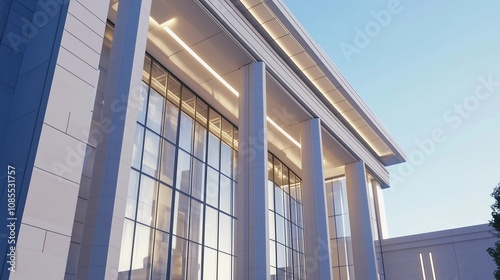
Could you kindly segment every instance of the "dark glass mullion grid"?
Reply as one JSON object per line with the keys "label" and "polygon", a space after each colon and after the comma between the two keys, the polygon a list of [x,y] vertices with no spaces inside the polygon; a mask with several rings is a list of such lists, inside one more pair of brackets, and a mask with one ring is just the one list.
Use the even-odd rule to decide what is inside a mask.
{"label": "dark glass mullion grid", "polygon": [[[147,109],[149,105],[149,96],[151,80],[152,67],[153,63],[151,59],[150,63],[149,72],[150,74],[147,82],[148,86],[145,103],[146,105],[144,109],[145,113],[144,126],[142,138],[142,149],[140,153],[139,163],[139,170],[133,167],[130,167],[139,173],[137,183],[138,184],[137,189],[137,195],[136,199],[135,208],[134,220],[130,220],[129,218],[124,218],[133,222],[133,228],[131,249],[129,266],[128,277],[126,278],[130,279],[132,271],[132,262],[134,254],[134,250],[136,230],[137,224],[138,223],[137,218],[138,207],[140,190],[141,186],[141,178],[145,174],[141,172],[142,168],[142,162],[144,151],[144,146],[146,130],[145,126],[147,119]],[[142,125],[136,119],[136,124]],[[141,86],[142,89],[142,83]]]}
{"label": "dark glass mullion grid", "polygon": [[[285,166],[282,162],[277,159],[273,154],[269,153],[270,157],[268,157],[272,164],[272,171],[268,178],[272,183],[273,188],[272,193],[273,197],[272,201],[274,210],[268,209],[275,216],[274,231],[276,235],[277,233],[276,217],[279,216],[285,221],[285,226],[289,229],[288,233],[285,231],[285,243],[287,243],[287,234],[289,239],[289,244],[284,244],[278,241],[276,237],[273,242],[276,244],[275,251],[276,273],[282,270],[277,267],[278,261],[278,250],[276,245],[279,244],[285,247],[286,258],[288,261],[284,272],[286,274],[294,279],[300,279],[300,273],[302,272],[299,268],[299,275],[295,275],[295,271],[294,268],[296,265],[300,267],[300,261],[296,259],[297,255],[303,256],[303,252],[299,252],[299,248],[295,248],[294,238],[299,238],[294,235],[293,227],[296,226],[300,232],[303,228],[291,220],[292,206],[292,200],[294,200],[298,205],[300,202],[291,197],[290,191],[291,173],[297,181],[296,184],[301,180],[287,167],[287,182],[283,183],[284,174],[283,171],[281,180],[283,185],[287,184],[289,188],[288,194],[283,188],[282,191],[288,201],[288,219],[276,212],[276,201],[275,194],[276,196],[275,188],[282,188],[276,182],[274,175],[275,160],[279,161],[279,163]],[[301,191],[300,187],[297,191]],[[291,252],[291,257],[289,254]]]}
{"label": "dark glass mullion grid", "polygon": [[[175,187],[177,183],[177,172],[173,172],[172,177],[172,185],[168,184],[161,179],[162,158],[164,146],[162,141],[167,141],[175,147],[174,158],[174,170],[177,170],[180,145],[179,141],[181,128],[181,124],[182,100],[185,86],[180,82],[181,88],[179,105],[176,105],[177,109],[177,118],[176,143],[172,143],[164,137],[165,118],[167,113],[168,78],[171,74],[165,70],[167,84],[165,91],[162,95],[165,97],[161,120],[160,135],[149,128],[149,124],[147,123],[149,111],[149,102],[151,91],[151,81],[153,77],[152,71],[155,60],[148,56],[151,62],[149,72],[149,77],[147,83],[147,93],[145,101],[145,120],[144,125],[137,122],[143,128],[142,143],[142,148],[139,159],[140,164],[138,168],[130,167],[138,173],[138,181],[134,220],[126,218],[133,223],[133,228],[131,244],[131,258],[129,264],[130,269],[134,258],[134,249],[138,223],[147,227],[153,235],[150,252],[151,264],[149,275],[151,277],[154,270],[155,238],[158,231],[165,232],[156,228],[156,223],[158,212],[158,199],[160,192],[161,183],[171,188],[172,194],[170,205],[171,212],[169,230],[168,234],[169,238],[168,247],[169,245],[168,260],[166,269],[167,275],[170,275],[172,263],[174,237],[184,241],[186,254],[190,254],[191,242],[200,245],[201,252],[199,261],[201,265],[199,272],[203,280],[204,274],[205,236],[204,231],[206,224],[206,208],[209,207],[206,203]],[[174,218],[177,211],[175,207],[176,200],[179,191],[189,197],[189,210],[190,212],[193,200],[200,202],[203,206],[202,227],[201,244],[189,240],[192,223],[189,216],[187,233],[187,239],[173,234],[173,230],[175,221]],[[143,175],[153,179],[158,189],[156,195],[154,225],[147,225],[137,221],[138,213],[139,196],[141,192],[141,179]],[[158,150],[157,166],[158,178],[142,172],[145,148],[146,134],[148,131],[153,133],[160,138]],[[203,101],[207,108],[207,116],[205,126],[206,131],[205,136],[205,161],[201,160],[204,164],[204,195],[202,199],[206,200],[207,193],[208,147],[208,139],[210,134],[208,110],[213,110],[210,106]],[[222,140],[230,146],[231,150],[231,157],[234,161],[234,141],[235,143],[234,134],[235,127],[232,128],[233,133],[232,143],[227,143],[221,136],[224,121],[231,125],[233,125],[221,116],[221,128],[218,136],[219,142],[219,165],[216,170],[219,176],[226,176],[221,173],[221,150]],[[194,162],[198,157],[194,156],[195,136],[196,122],[200,123],[199,119],[196,115],[196,106],[194,118],[187,114],[193,121],[191,136],[191,148],[194,150],[192,154],[188,152],[190,159],[191,181],[194,170]],[[220,210],[220,182],[218,188],[218,208],[214,208],[217,212],[218,232],[220,228],[220,217],[221,213],[228,214],[231,218],[231,237],[234,233],[233,225],[235,218],[233,214]],[[229,177],[232,207],[234,207],[233,195],[234,187],[236,183],[234,175]],[[234,242],[232,242],[230,251],[231,263],[234,263]],[[220,253],[227,254],[219,250],[219,241],[217,237],[217,246],[216,250],[218,260]],[[187,272],[190,264],[186,263],[183,272]],[[128,277],[131,277],[132,270],[129,270]],[[192,180],[188,192],[192,189]],[[198,96],[194,96],[195,100],[199,100]]]}

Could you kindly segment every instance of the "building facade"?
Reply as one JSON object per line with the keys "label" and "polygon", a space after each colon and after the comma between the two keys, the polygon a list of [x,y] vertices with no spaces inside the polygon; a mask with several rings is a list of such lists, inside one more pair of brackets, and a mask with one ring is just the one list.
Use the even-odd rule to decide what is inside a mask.
{"label": "building facade", "polygon": [[386,239],[382,240],[384,263],[387,279],[404,279],[413,280],[428,279],[432,280],[441,279],[455,280],[456,279],[485,280],[489,279],[494,280],[493,271],[497,268],[494,262],[485,249],[494,246],[496,239],[491,233],[491,228],[488,224],[479,225],[401,237]]}
{"label": "building facade", "polygon": [[384,233],[381,189],[391,186],[386,166],[403,162],[404,156],[388,133],[328,58],[313,41],[280,0],[124,0],[120,1],[60,0],[1,0],[0,57],[7,67],[2,67],[1,81],[2,93],[0,162],[6,171],[0,175],[2,187],[1,205],[7,205],[2,217],[12,227],[1,239],[2,279],[385,279],[381,242]]}

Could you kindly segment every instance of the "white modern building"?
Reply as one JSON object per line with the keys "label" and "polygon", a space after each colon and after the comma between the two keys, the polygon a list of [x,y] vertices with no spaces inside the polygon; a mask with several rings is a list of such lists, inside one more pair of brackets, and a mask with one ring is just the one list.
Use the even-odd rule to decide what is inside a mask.
{"label": "white modern building", "polygon": [[401,237],[386,239],[382,240],[382,244],[386,279],[394,279],[417,280],[425,279],[434,280],[440,279],[457,280],[495,279],[493,275],[496,265],[486,251],[487,247],[492,247],[497,239],[490,234],[491,228],[488,224],[480,225]]}
{"label": "white modern building", "polygon": [[403,162],[405,157],[382,125],[329,59],[313,41],[281,0],[126,0],[118,1],[66,0],[0,0],[1,73],[0,152],[2,195],[2,220],[13,227],[1,237],[2,279],[385,279],[381,240],[384,234],[381,189],[391,186],[386,166]]}

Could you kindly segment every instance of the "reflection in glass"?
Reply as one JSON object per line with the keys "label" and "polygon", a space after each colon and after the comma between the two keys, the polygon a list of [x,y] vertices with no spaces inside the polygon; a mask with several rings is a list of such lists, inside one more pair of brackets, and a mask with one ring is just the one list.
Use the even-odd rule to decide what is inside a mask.
{"label": "reflection in glass", "polygon": [[162,140],[163,145],[162,146],[161,169],[160,175],[160,179],[169,185],[173,185],[174,168],[175,160],[175,150],[176,150],[175,146],[168,142],[169,141]]}
{"label": "reflection in glass", "polygon": [[143,145],[144,129],[142,126],[138,125],[137,124],[136,129],[134,144],[132,154],[132,167],[139,169],[140,169],[141,157],[142,159]]}
{"label": "reflection in glass", "polygon": [[197,159],[193,159],[192,176],[192,184],[191,195],[196,198],[200,200],[204,200],[205,172],[205,164]]}
{"label": "reflection in glass", "polygon": [[218,236],[218,211],[210,207],[206,207],[205,228],[205,245],[216,249],[217,248]]}
{"label": "reflection in glass", "polygon": [[203,277],[204,280],[217,280],[217,251],[213,250],[209,248],[205,248],[204,256]]}
{"label": "reflection in glass", "polygon": [[221,172],[227,176],[230,177],[232,176],[232,148],[227,145],[227,144],[222,142],[221,144],[220,167]]}
{"label": "reflection in glass", "polygon": [[231,256],[227,254],[221,253],[219,253],[218,273],[218,279],[216,280],[228,280],[232,279],[231,274]]}
{"label": "reflection in glass", "polygon": [[146,112],[146,102],[148,94],[149,87],[146,83],[142,83],[142,86],[140,91],[139,94],[137,102],[138,102],[137,107],[138,105],[137,121],[142,124],[144,124],[145,120]]}
{"label": "reflection in glass", "polygon": [[131,170],[130,173],[129,181],[129,185],[127,195],[127,200],[126,204],[125,217],[132,219],[135,219],[136,208],[138,191],[139,183],[139,174],[136,170]]}
{"label": "reflection in glass", "polygon": [[164,102],[164,97],[154,90],[151,90],[150,93],[148,105],[147,121],[146,123],[149,128],[155,132],[159,134],[161,130],[161,125],[163,116]]}
{"label": "reflection in glass", "polygon": [[158,161],[159,151],[160,137],[154,133],[148,130],[146,130],[144,145],[143,166],[142,171],[152,176],[157,177],[158,175]]}
{"label": "reflection in glass", "polygon": [[219,228],[219,250],[220,250],[231,255],[232,251],[232,218],[229,216],[222,213],[220,213]]}
{"label": "reflection in glass", "polygon": [[164,231],[169,232],[170,228],[172,197],[172,189],[164,184],[159,185],[158,205],[157,218],[157,222],[156,227]]}
{"label": "reflection in glass", "polygon": [[190,206],[189,204],[190,200],[189,197],[177,191],[175,200],[174,217],[174,227],[173,232],[176,236],[187,238],[188,229],[189,225],[189,210]]}
{"label": "reflection in glass", "polygon": [[132,245],[134,230],[134,224],[132,221],[125,219],[121,244],[119,264],[118,271],[118,279],[128,279],[128,276],[130,268],[130,262],[132,254]]}
{"label": "reflection in glass", "polygon": [[208,169],[207,167],[207,182],[206,199],[206,203],[217,208],[218,208],[218,204],[219,184],[219,173],[215,170],[209,167]]}
{"label": "reflection in glass", "polygon": [[190,240],[198,243],[202,243],[203,218],[203,205],[199,202],[193,199],[191,199],[191,204],[190,217],[191,221],[190,224],[190,231],[189,238]]}
{"label": "reflection in glass", "polygon": [[185,152],[181,150],[178,151],[177,173],[176,184],[176,188],[181,190],[186,193],[190,193],[190,189],[191,167],[191,156]]}
{"label": "reflection in glass", "polygon": [[146,176],[141,176],[141,182],[139,191],[139,195],[137,211],[137,221],[143,223],[147,225],[154,226],[155,222],[157,194],[158,193],[156,181]]}
{"label": "reflection in glass", "polygon": [[161,231],[157,230],[156,233],[154,245],[153,266],[152,280],[162,280],[167,279],[167,271],[169,247],[169,234],[165,233]]}
{"label": "reflection in glass", "polygon": [[187,261],[188,241],[181,238],[176,237],[172,237],[172,246],[171,265],[170,270],[171,268],[170,275],[172,280],[183,280],[187,279]]}
{"label": "reflection in glass", "polygon": [[179,112],[179,108],[169,101],[167,101],[164,124],[163,132],[162,135],[166,138],[173,143],[176,143],[177,139],[176,140],[177,136],[178,116]]}
{"label": "reflection in glass", "polygon": [[205,154],[206,148],[206,128],[202,125],[200,123],[196,122],[195,126],[194,143],[194,156],[203,161],[205,161],[206,153]]}
{"label": "reflection in glass", "polygon": [[201,261],[202,247],[199,245],[195,243],[191,242],[189,242],[189,247],[188,266],[188,270],[187,279],[191,280],[197,280],[201,279]]}
{"label": "reflection in glass", "polygon": [[138,224],[136,224],[135,236],[134,241],[132,261],[131,272],[131,279],[150,279],[151,267],[151,259],[153,248],[154,232],[151,228]]}
{"label": "reflection in glass", "polygon": [[168,80],[168,86],[167,99],[177,105],[179,105],[180,98],[181,86],[180,82],[171,75],[169,75]]}
{"label": "reflection in glass", "polygon": [[193,129],[194,120],[191,118],[183,112],[181,112],[180,128],[179,141],[179,146],[183,149],[189,153],[192,153]]}
{"label": "reflection in glass", "polygon": [[231,198],[232,200],[231,180],[223,175],[221,175],[220,178],[220,210],[225,212],[231,214],[232,207],[232,203]]}
{"label": "reflection in glass", "polygon": [[208,164],[217,169],[219,169],[219,159],[220,159],[219,155],[220,145],[220,141],[216,136],[211,133],[209,133],[208,154]]}

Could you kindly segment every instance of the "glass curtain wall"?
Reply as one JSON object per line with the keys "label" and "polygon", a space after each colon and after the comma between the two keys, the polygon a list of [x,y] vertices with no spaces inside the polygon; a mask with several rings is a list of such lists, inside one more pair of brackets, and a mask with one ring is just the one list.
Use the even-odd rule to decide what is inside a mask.
{"label": "glass curtain wall", "polygon": [[304,233],[302,215],[303,211],[302,198],[301,194],[302,190],[302,180],[273,155],[269,152],[268,157],[268,182],[269,222],[271,279],[305,279],[305,268],[304,245],[303,237]]}
{"label": "glass curtain wall", "polygon": [[332,271],[334,279],[345,280],[354,280],[354,273],[351,236],[347,198],[346,184],[345,177],[335,179],[327,180],[325,184],[327,196],[328,218],[331,251]]}
{"label": "glass curtain wall", "polygon": [[138,106],[135,138],[120,256],[118,279],[191,279],[218,280],[232,279],[235,258],[233,226],[235,222],[234,195],[236,187],[237,129],[149,56],[145,56],[142,88],[136,102],[128,106]]}

